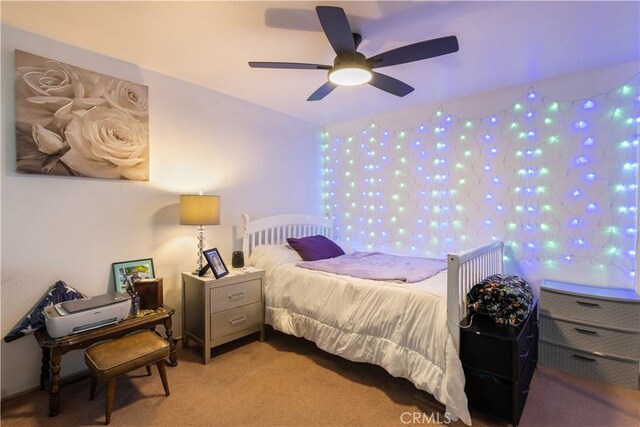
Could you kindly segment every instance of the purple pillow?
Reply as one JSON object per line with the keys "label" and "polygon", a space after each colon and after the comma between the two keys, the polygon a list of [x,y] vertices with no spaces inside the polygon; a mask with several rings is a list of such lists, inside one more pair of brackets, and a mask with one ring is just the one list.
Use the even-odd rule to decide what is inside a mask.
{"label": "purple pillow", "polygon": [[313,261],[337,257],[338,256],[346,254],[338,245],[328,238],[322,235],[316,235],[302,238],[288,238],[287,241],[290,246],[297,252],[304,261]]}

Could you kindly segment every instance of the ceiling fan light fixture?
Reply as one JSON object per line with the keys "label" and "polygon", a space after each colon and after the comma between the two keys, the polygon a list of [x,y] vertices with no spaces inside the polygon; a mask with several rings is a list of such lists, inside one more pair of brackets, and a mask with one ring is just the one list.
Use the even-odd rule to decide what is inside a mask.
{"label": "ceiling fan light fixture", "polygon": [[340,86],[358,86],[367,83],[372,79],[373,75],[370,69],[360,64],[342,64],[331,69],[328,74],[328,79],[333,83]]}

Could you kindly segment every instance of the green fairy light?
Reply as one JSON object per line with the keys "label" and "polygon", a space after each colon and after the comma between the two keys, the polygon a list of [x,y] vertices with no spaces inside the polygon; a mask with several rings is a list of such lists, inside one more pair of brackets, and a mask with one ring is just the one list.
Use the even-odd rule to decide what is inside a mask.
{"label": "green fairy light", "polygon": [[516,122],[512,122],[510,126],[511,129],[517,129],[519,127],[517,123]]}
{"label": "green fairy light", "polygon": [[350,142],[354,141],[353,140],[353,137],[348,137],[347,141]]}
{"label": "green fairy light", "polygon": [[464,152],[464,156],[468,157],[471,156],[472,152],[471,154],[471,151],[467,150]]}
{"label": "green fairy light", "polygon": [[514,223],[509,223],[508,225],[508,229],[512,231],[516,229],[517,227],[518,226]]}
{"label": "green fairy light", "polygon": [[525,139],[527,137],[527,133],[525,132],[520,132],[518,136],[521,139]]}
{"label": "green fairy light", "polygon": [[548,125],[553,123],[553,120],[549,118],[545,118],[544,123]]}
{"label": "green fairy light", "polygon": [[547,175],[549,172],[547,168],[543,167],[539,169],[539,174],[542,175]]}
{"label": "green fairy light", "polygon": [[402,130],[399,134],[400,137],[403,138],[404,138],[405,134],[404,130],[403,132]]}
{"label": "green fairy light", "polygon": [[551,240],[552,241],[545,241],[543,244],[543,246],[547,249],[554,250],[552,249],[557,249],[557,245],[558,246],[556,242]]}
{"label": "green fairy light", "polygon": [[554,268],[556,266],[556,262],[554,260],[550,260],[550,259],[545,261],[545,265],[549,268]]}
{"label": "green fairy light", "polygon": [[523,152],[521,151],[517,151],[516,154],[517,157],[521,157],[523,156]]}
{"label": "green fairy light", "polygon": [[614,109],[612,114],[614,118],[619,118],[623,115],[624,111],[622,108],[618,107]]}
{"label": "green fairy light", "polygon": [[524,209],[523,208],[521,205],[517,205],[515,209],[518,212],[523,212]]}
{"label": "green fairy light", "polygon": [[465,127],[469,128],[472,127],[472,123],[471,121],[467,121],[465,124]]}
{"label": "green fairy light", "polygon": [[455,166],[458,169],[463,169],[464,167],[462,163],[456,163]]}
{"label": "green fairy light", "polygon": [[631,147],[631,143],[630,145],[629,141],[624,140],[626,141],[622,141],[619,145],[620,148],[622,148],[626,149]]}
{"label": "green fairy light", "polygon": [[522,109],[522,105],[519,103],[518,103],[514,105],[514,109],[517,111],[521,110]]}
{"label": "green fairy light", "polygon": [[613,226],[610,226],[606,228],[606,233],[611,234],[619,234],[619,229],[617,227]]}
{"label": "green fairy light", "polygon": [[546,204],[542,206],[542,210],[547,212],[552,211],[552,207],[550,205]]}
{"label": "green fairy light", "polygon": [[466,182],[467,181],[463,178],[459,180],[459,185],[464,185]]}
{"label": "green fairy light", "polygon": [[540,186],[536,188],[536,193],[538,194],[542,194],[546,192],[546,188],[544,186]]}
{"label": "green fairy light", "polygon": [[544,223],[543,222],[540,226],[540,229],[543,231],[548,232],[550,229],[548,225]]}
{"label": "green fairy light", "polygon": [[554,112],[558,110],[559,106],[560,105],[556,102],[553,103],[548,107],[549,111]]}
{"label": "green fairy light", "polygon": [[463,134],[460,138],[461,141],[463,141],[467,139],[468,138],[464,135]]}
{"label": "green fairy light", "polygon": [[621,92],[622,95],[628,95],[632,93],[632,88],[630,86],[626,85],[622,87],[620,92]]}

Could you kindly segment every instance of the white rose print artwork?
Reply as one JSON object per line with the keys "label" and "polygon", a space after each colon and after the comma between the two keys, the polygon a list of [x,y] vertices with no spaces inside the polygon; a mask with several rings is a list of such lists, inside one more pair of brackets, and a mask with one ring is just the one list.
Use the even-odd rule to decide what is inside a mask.
{"label": "white rose print artwork", "polygon": [[39,174],[147,181],[149,177],[148,87],[17,50],[15,54],[16,72],[15,79],[16,106],[17,172]]}

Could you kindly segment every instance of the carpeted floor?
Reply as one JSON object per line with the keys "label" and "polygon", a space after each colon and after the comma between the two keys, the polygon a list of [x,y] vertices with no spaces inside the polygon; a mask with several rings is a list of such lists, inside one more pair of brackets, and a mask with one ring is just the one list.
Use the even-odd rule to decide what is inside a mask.
{"label": "carpeted floor", "polygon": [[[215,349],[213,360],[206,366],[201,363],[201,350],[194,345],[187,349],[179,349],[179,366],[167,369],[171,392],[171,397],[165,397],[157,371],[147,378],[144,368],[118,379],[111,426],[166,426],[399,426],[408,425],[445,424],[444,408],[428,394],[418,390],[408,381],[392,377],[379,367],[351,362],[318,350],[314,344],[305,340],[270,331],[267,342],[256,341],[255,335]],[[638,427],[640,423],[640,392],[597,382],[539,366],[534,375],[528,400],[521,421],[521,426],[621,426]],[[2,402],[1,421],[3,426],[41,425],[54,426],[99,425],[104,423],[105,387],[99,384],[95,401],[88,402],[89,383],[88,379],[63,387],[61,393],[61,414],[48,418],[48,398],[45,392],[37,391]],[[471,410],[474,426],[499,426],[508,424]]]}

